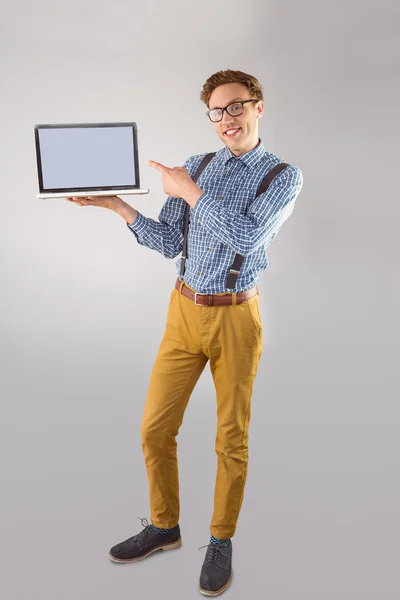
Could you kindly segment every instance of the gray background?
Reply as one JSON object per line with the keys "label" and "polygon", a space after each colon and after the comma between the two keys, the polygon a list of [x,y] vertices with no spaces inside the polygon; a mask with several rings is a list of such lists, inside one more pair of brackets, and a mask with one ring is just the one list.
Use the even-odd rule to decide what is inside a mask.
{"label": "gray background", "polygon": [[121,217],[101,207],[80,207],[62,200],[37,200],[33,129],[34,123],[131,120],[138,123],[141,181],[151,195],[124,199],[155,220],[165,200],[159,172],[147,166],[149,158],[171,166],[182,165],[188,156],[222,147],[198,97],[203,83],[214,71],[229,68],[252,72],[265,87],[265,110],[259,133],[267,149],[303,169],[304,184],[293,213],[269,249],[270,266],[259,278],[265,345],[253,394],[249,472],[243,505],[233,543],[233,584],[224,594],[232,599],[265,597],[277,600],[398,599],[399,481],[399,207],[398,203],[399,83],[398,4],[363,2],[250,2],[78,2],[2,3],[1,58],[1,320],[1,595],[8,599],[198,598],[197,583],[209,534],[215,475],[215,398],[210,369],[205,370],[191,398],[178,439],[181,488],[183,546],[178,551],[156,554],[136,564],[118,565],[107,559],[108,548],[142,529],[138,517],[149,517],[147,481],[139,436],[140,419],[153,361],[164,329],[169,295],[175,280],[175,262],[139,245]]}

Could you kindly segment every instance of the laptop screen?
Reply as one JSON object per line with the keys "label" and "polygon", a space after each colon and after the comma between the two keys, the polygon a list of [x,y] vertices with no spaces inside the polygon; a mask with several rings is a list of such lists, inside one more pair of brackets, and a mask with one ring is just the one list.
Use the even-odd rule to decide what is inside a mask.
{"label": "laptop screen", "polygon": [[35,125],[35,136],[39,184],[40,192],[53,192],[115,189],[132,188],[139,188],[136,123],[124,123],[114,124],[101,124],[41,125]]}

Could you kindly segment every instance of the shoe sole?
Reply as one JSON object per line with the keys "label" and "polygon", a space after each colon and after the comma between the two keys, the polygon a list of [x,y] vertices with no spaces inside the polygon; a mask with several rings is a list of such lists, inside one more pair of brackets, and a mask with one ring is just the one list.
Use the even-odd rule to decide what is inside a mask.
{"label": "shoe sole", "polygon": [[150,555],[150,554],[159,550],[171,550],[177,548],[182,544],[181,536],[177,541],[167,544],[158,546],[152,549],[144,555],[135,558],[129,559],[122,559],[114,557],[109,551],[108,556],[112,561],[120,563],[129,563],[138,561],[143,559]]}
{"label": "shoe sole", "polygon": [[233,571],[231,571],[231,574],[229,579],[225,585],[221,588],[219,590],[213,591],[205,590],[199,586],[199,590],[203,595],[210,596],[215,596],[220,594],[228,588],[232,581]]}

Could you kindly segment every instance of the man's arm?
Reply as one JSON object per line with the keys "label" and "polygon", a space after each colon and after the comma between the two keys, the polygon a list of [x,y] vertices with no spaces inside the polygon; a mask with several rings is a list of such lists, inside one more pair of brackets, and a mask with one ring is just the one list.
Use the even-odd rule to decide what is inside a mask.
{"label": "man's arm", "polygon": [[[183,222],[184,214],[187,203],[183,198],[178,198],[169,196],[164,204],[158,217],[158,221],[145,216],[135,209],[131,207],[120,198],[113,205],[113,210],[123,218],[125,219],[127,226],[135,236],[139,244],[143,245],[158,252],[167,258],[173,258],[182,252],[183,244]],[[183,166],[191,176],[193,162],[193,157],[190,157]]]}
{"label": "man's arm", "polygon": [[138,211],[129,205],[120,198],[118,196],[118,201],[116,201],[113,210],[123,218],[124,218],[127,223],[132,225],[136,219],[138,214]]}
{"label": "man's arm", "polygon": [[127,226],[137,238],[138,243],[158,252],[167,258],[173,258],[179,254],[182,250],[183,244],[183,219],[186,202],[181,198],[175,198],[169,196],[164,204],[158,217],[159,221],[146,217],[141,213],[128,205],[120,199],[120,202],[116,203],[114,210],[126,220]]}
{"label": "man's arm", "polygon": [[303,181],[302,171],[297,167],[291,165],[277,175],[271,183],[267,191],[259,195],[250,206],[247,215],[241,215],[231,211],[223,206],[208,193],[204,193],[197,201],[193,209],[192,217],[214,237],[240,255],[246,256],[256,251],[261,245],[271,243],[284,222],[293,212],[295,201],[302,187]]}

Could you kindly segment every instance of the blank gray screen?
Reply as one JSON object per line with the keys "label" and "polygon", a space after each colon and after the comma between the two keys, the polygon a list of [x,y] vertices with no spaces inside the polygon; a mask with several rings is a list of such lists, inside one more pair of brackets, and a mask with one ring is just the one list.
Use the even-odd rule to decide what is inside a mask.
{"label": "blank gray screen", "polygon": [[135,185],[136,178],[134,162],[133,133],[132,127],[117,126],[119,127],[82,127],[39,129],[39,138],[43,183],[43,189],[113,186],[126,186]]}

